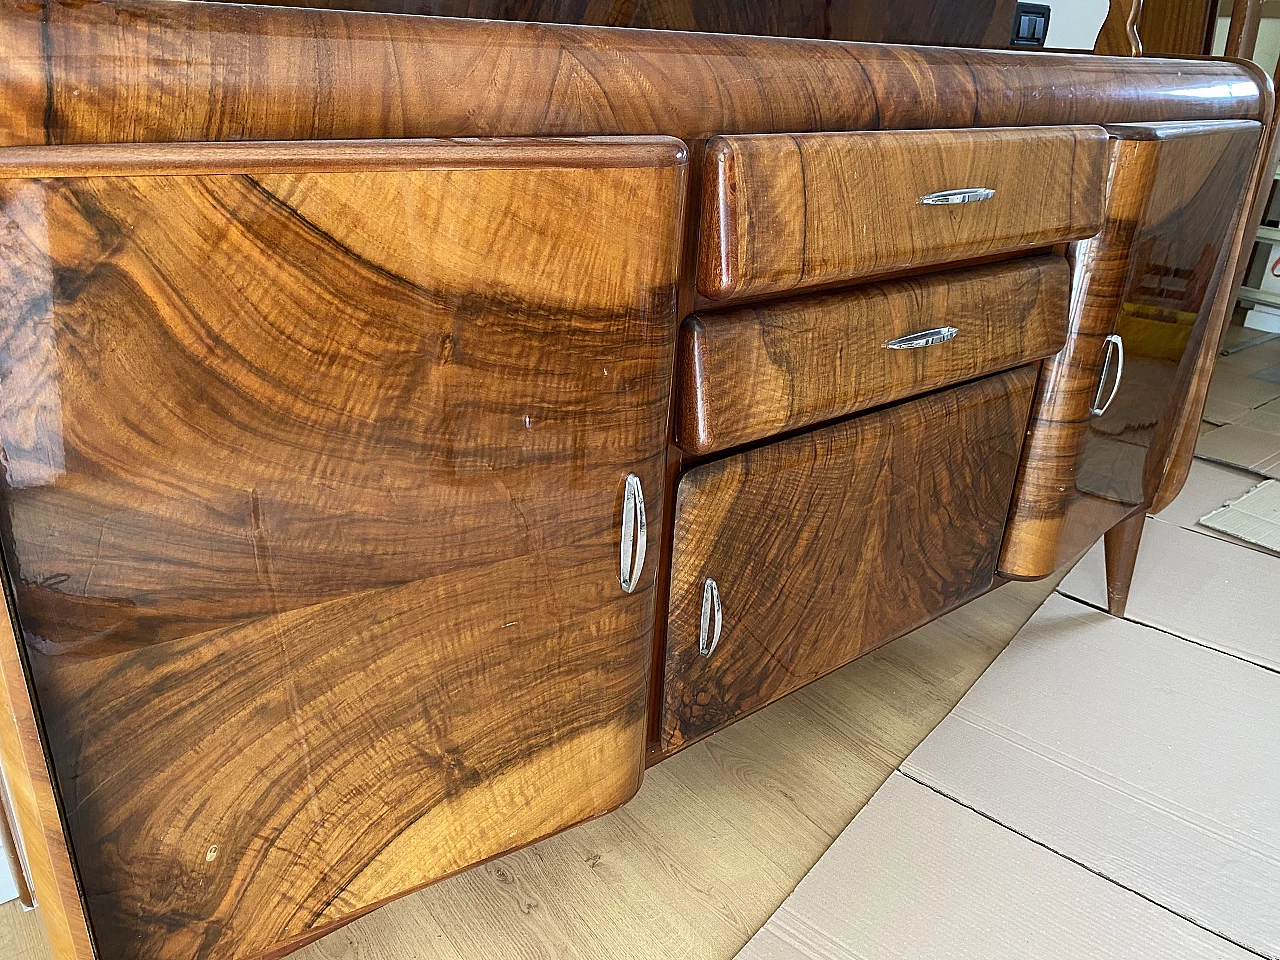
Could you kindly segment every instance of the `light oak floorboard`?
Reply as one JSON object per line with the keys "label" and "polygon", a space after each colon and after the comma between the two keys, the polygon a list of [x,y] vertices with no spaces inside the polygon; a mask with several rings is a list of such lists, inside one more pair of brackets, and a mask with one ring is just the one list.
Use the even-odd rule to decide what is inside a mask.
{"label": "light oak floorboard", "polygon": [[[635,800],[610,814],[390,904],[292,955],[299,960],[591,960],[625,957],[635,960],[715,960],[734,957],[898,765],[943,718],[1055,587],[1065,570],[1044,582],[1008,584],[756,713],[650,769]],[[50,960],[37,912],[25,913],[15,903],[0,906],[0,955],[9,960]]]}

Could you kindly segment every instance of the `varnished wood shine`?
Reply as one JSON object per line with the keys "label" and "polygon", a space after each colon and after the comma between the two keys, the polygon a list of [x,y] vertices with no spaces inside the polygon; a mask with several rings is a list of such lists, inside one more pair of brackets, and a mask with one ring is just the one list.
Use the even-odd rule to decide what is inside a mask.
{"label": "varnished wood shine", "polygon": [[[991,584],[1036,372],[1034,366],[1022,368],[694,468],[681,481],[677,501],[661,747],[671,751],[793,690],[877,646],[982,593]],[[716,580],[723,606],[723,632],[710,658],[698,652],[704,580]]]}
{"label": "varnished wood shine", "polygon": [[1271,100],[1266,76],[1249,64],[1108,59],[1084,55],[1042,56],[1033,54],[446,19],[156,0],[33,1],[0,5],[0,145],[164,141],[664,134],[690,140],[735,133],[1093,123],[1270,115]]}
{"label": "varnished wood shine", "polygon": [[[704,170],[703,206],[697,281],[699,293],[716,300],[757,297],[870,277],[901,270],[1041,247],[1094,235],[1101,225],[1106,137],[1101,128],[1088,126],[988,130],[869,132],[721,137],[708,144]],[[987,188],[995,194],[979,202],[944,205],[921,204],[923,196],[964,188]]]}
{"label": "varnished wood shine", "polygon": [[[864,409],[1017,366],[1056,353],[1064,344],[1068,314],[1069,282],[1067,264],[1060,256],[1042,256],[995,265],[950,271],[841,291],[693,315],[682,324],[677,361],[676,439],[687,452],[701,455],[847,415]],[[951,340],[914,349],[887,349],[888,340],[944,325],[960,331]]]}
{"label": "varnished wood shine", "polygon": [[[1046,365],[1037,390],[1026,450],[1000,562],[1001,573],[1018,578],[1048,575],[1138,508],[1150,506],[1163,479],[1171,441],[1186,401],[1186,379],[1200,358],[1207,335],[1216,343],[1215,305],[1256,156],[1260,127],[1250,123],[1115,126],[1106,225],[1096,239],[1078,246],[1070,337],[1066,349]],[[1100,418],[1090,415],[1102,372],[1106,336],[1118,332],[1125,344],[1124,375],[1112,406]]]}
{"label": "varnished wood shine", "polygon": [[625,474],[640,476],[653,515],[661,516],[684,168],[678,144],[635,144],[636,165],[591,166],[592,145],[562,144],[556,163],[527,163],[513,143],[508,167],[378,170],[379,150],[347,172],[263,173],[237,172],[0,181],[3,251],[0,367],[3,371],[4,545],[36,692],[99,954],[117,960],[257,958],[313,937],[387,899],[624,803],[642,773],[656,563],[649,563],[632,595],[619,586],[619,532]]}

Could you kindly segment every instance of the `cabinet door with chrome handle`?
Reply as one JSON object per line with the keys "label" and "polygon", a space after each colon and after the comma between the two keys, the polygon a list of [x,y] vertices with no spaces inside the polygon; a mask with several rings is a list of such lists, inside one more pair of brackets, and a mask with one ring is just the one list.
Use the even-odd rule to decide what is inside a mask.
{"label": "cabinet door with chrome handle", "polygon": [[1205,400],[1192,389],[1208,379],[1224,318],[1216,309],[1238,214],[1251,179],[1261,128],[1256,122],[1227,120],[1186,123],[1119,124],[1110,127],[1110,173],[1105,220],[1099,236],[1075,245],[1069,338],[1065,349],[1043,365],[1000,564],[1002,574],[1023,579],[1047,576],[1135,512],[1169,498],[1163,487],[1180,436],[1197,423]]}

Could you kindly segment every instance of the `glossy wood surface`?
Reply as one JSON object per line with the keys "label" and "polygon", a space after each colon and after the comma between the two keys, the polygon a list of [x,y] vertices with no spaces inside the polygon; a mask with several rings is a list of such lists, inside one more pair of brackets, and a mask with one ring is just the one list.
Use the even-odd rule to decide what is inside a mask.
{"label": "glossy wood surface", "polygon": [[[1231,250],[1231,240],[1256,157],[1260,126],[1247,123],[1142,125],[1114,127],[1107,220],[1098,238],[1078,246],[1069,346],[1045,367],[1037,391],[1025,454],[1000,564],[1001,573],[1018,578],[1048,575],[1138,508],[1152,504],[1167,465],[1171,438],[1186,402],[1186,377],[1199,356],[1200,343],[1213,324],[1215,302]],[[1108,336],[1115,333],[1125,342],[1124,374],[1114,400],[1101,417],[1089,413],[1098,395]]]}
{"label": "glossy wood surface", "polygon": [[[562,143],[560,156],[531,163],[510,143],[511,165],[468,166],[469,144],[427,145],[418,170],[386,169],[378,144],[361,170],[347,150],[343,172],[237,173],[233,164],[171,176],[120,173],[118,151],[103,152],[111,176],[0,180],[7,299],[0,314],[5,549],[30,666],[100,956],[121,959],[254,958],[306,940],[390,898],[622,804],[641,779],[656,564],[648,563],[631,595],[618,582],[624,477],[639,475],[653,515],[661,517],[684,166],[678,141],[639,141],[631,165],[597,165],[594,145]],[[451,170],[431,168],[438,150],[452,150]]]}
{"label": "glossy wood surface", "polygon": [[[681,480],[676,507],[661,746],[671,751],[772,701],[985,591],[991,584],[1036,373],[1028,366],[694,468]],[[704,582],[709,576],[718,583],[724,624],[717,648],[706,658],[699,651]]]}
{"label": "glossy wood surface", "polygon": [[443,19],[161,0],[32,1],[0,6],[0,145],[148,141],[309,139],[320,138],[665,134],[689,140],[734,133],[1020,125],[1269,116],[1272,102],[1264,74],[1251,64],[1110,59],[1084,55],[1045,56],[1034,54]]}
{"label": "glossy wood surface", "polygon": [[0,623],[0,766],[0,790],[4,791],[3,813],[10,817],[19,849],[21,874],[20,885],[30,883],[55,960],[94,960],[95,956],[57,801],[53,776],[46,759],[38,711],[29,687],[23,656],[11,614],[7,609]]}
{"label": "glossy wood surface", "polygon": [[239,0],[259,4],[423,15],[757,35],[954,46],[1003,47],[1008,46],[1017,0],[901,0],[891,5],[873,0],[631,0],[625,3],[596,0]]}
{"label": "glossy wood surface", "polygon": [[[1065,343],[1070,283],[1066,261],[1059,256],[1039,256],[999,264],[943,272],[840,291],[698,314],[687,318],[681,327],[676,370],[676,440],[685,451],[701,455],[848,415],[857,411],[1007,369],[1055,354]],[[942,326],[959,330],[951,340],[912,349],[888,349],[888,341]]]}
{"label": "glossy wood surface", "polygon": [[[1100,127],[1061,127],[1019,129],[834,133],[721,137],[709,142],[703,169],[704,185],[697,282],[699,293],[716,301],[765,296],[933,265],[1026,250],[1094,235],[1101,224],[1107,136]],[[926,195],[968,188],[992,189],[995,194],[979,202],[933,205],[920,202]]]}

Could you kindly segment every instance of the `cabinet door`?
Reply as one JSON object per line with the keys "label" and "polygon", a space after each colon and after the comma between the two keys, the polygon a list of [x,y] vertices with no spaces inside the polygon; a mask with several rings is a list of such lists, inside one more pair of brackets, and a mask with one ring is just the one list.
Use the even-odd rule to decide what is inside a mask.
{"label": "cabinet door", "polygon": [[992,581],[1037,372],[1029,365],[695,467],[681,479],[677,493],[661,724],[661,749],[671,752],[983,593]]}
{"label": "cabinet door", "polygon": [[1043,366],[999,569],[1008,577],[1045,577],[1137,509],[1150,506],[1164,474],[1172,434],[1188,396],[1191,372],[1203,350],[1216,350],[1216,338],[1206,335],[1257,148],[1260,126],[1247,120],[1111,126],[1111,170],[1105,225],[1098,237],[1075,245],[1071,327],[1066,348]]}
{"label": "cabinet door", "polygon": [[[4,549],[27,664],[99,955],[115,959],[252,958],[307,939],[390,898],[622,804],[637,788],[642,770],[656,562],[640,565],[639,495],[661,516],[684,150],[678,140],[178,146],[11,152],[0,156],[0,234],[6,247],[0,319]],[[621,558],[624,525],[634,544]]]}

